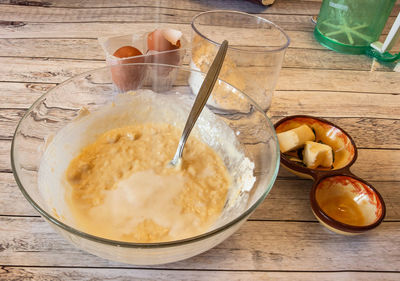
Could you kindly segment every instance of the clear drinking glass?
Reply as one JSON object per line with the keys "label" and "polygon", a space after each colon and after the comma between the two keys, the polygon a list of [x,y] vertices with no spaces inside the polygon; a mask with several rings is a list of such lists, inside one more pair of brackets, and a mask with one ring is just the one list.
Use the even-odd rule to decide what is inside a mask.
{"label": "clear drinking glass", "polygon": [[[219,77],[250,96],[264,111],[268,110],[271,104],[271,100],[281,67],[285,52],[289,44],[290,40],[287,34],[278,26],[270,21],[260,17],[241,12],[233,11],[215,10],[201,13],[194,17],[192,21],[192,50],[190,66],[194,69],[207,72],[216,53],[220,45],[224,39],[229,40],[229,47],[224,64]],[[218,84],[213,94],[214,99],[219,99],[222,91]]]}
{"label": "clear drinking glass", "polygon": [[[66,190],[62,184],[68,163],[81,147],[86,145],[92,134],[99,134],[115,127],[120,127],[142,122],[158,122],[169,123],[182,128],[197,93],[193,91],[193,81],[206,75],[186,67],[139,63],[109,66],[84,73],[68,80],[52,89],[37,100],[29,109],[19,123],[14,135],[11,151],[12,169],[19,188],[29,202],[44,218],[50,224],[68,240],[79,248],[105,258],[121,262],[139,265],[159,264],[181,260],[203,252],[217,245],[236,231],[270,192],[277,175],[280,160],[278,143],[273,125],[263,111],[250,99],[244,94],[225,82],[221,82],[237,101],[240,111],[220,105],[218,110],[208,104],[195,125],[193,133],[204,130],[205,135],[214,133],[215,137],[208,137],[202,140],[214,148],[223,148],[220,138],[221,128],[228,128],[233,142],[254,165],[253,174],[255,181],[251,190],[241,189],[239,193],[230,192],[220,218],[207,232],[187,239],[157,243],[134,243],[111,240],[89,234],[77,227],[65,202]],[[184,118],[166,114],[159,108],[153,109],[153,104],[142,103],[134,107],[124,101],[135,100],[141,89],[153,89],[158,102],[172,101],[176,112],[185,111]],[[60,134],[63,128],[77,128],[77,124],[86,124],[87,120],[91,122],[82,133]],[[119,109],[100,115],[99,119],[86,119],[105,107]],[[121,89],[120,79],[125,81],[129,76],[130,82]],[[174,81],[164,78],[167,73],[174,73]],[[116,68],[120,74],[117,82],[115,75]],[[177,97],[186,103],[175,103]],[[228,168],[232,162],[224,159]],[[136,92],[124,93],[125,89]],[[238,166],[242,166],[242,161],[237,161]],[[49,171],[43,175],[42,170]]]}

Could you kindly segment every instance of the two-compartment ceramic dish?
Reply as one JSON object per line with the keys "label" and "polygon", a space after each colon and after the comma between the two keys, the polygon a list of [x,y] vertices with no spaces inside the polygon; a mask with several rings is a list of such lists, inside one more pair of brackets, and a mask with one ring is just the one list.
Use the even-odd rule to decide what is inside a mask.
{"label": "two-compartment ceramic dish", "polygon": [[313,168],[307,167],[302,160],[302,148],[297,149],[283,153],[281,151],[281,162],[283,166],[291,172],[301,177],[306,178],[313,179],[314,183],[310,193],[311,208],[316,218],[327,228],[337,233],[349,235],[359,234],[374,228],[380,224],[385,216],[386,210],[384,202],[378,191],[369,183],[351,173],[350,168],[357,159],[357,148],[353,140],[348,133],[336,125],[326,120],[315,117],[303,115],[296,115],[284,118],[275,124],[275,129],[278,134],[297,128],[303,125],[309,126],[315,134],[315,142],[326,144],[332,148],[333,156],[332,166],[328,168],[320,166]]}

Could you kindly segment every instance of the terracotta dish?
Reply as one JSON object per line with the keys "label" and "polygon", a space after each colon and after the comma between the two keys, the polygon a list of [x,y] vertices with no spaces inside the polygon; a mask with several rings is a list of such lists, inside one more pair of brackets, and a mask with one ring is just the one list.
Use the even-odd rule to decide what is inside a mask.
{"label": "terracotta dish", "polygon": [[317,219],[326,227],[331,230],[340,234],[352,235],[361,233],[374,228],[380,224],[385,217],[386,211],[384,202],[378,191],[370,184],[352,174],[350,168],[357,158],[357,148],[353,140],[349,134],[335,124],[321,118],[303,115],[296,115],[284,118],[275,124],[275,129],[278,134],[301,126],[305,124],[312,128],[315,135],[315,142],[319,142],[330,146],[333,152],[333,163],[330,168],[320,167],[312,169],[304,165],[302,161],[302,148],[287,152],[281,154],[281,162],[283,166],[291,172],[303,178],[309,178],[314,180],[314,184],[311,190],[310,197],[312,210]]}

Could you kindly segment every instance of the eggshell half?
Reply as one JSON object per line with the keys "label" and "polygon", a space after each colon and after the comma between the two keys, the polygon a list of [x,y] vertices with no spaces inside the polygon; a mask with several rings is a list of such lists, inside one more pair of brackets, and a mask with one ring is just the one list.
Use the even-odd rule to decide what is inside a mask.
{"label": "eggshell half", "polygon": [[180,48],[180,39],[183,33],[177,30],[169,29],[156,29],[148,35],[147,40],[147,46],[148,50],[158,51],[159,52],[168,51]]}
{"label": "eggshell half", "polygon": [[[150,33],[147,38],[147,42],[148,48],[146,62],[173,65],[180,65],[181,55],[180,45],[181,46],[180,40],[182,36],[182,32],[172,29],[157,29]],[[164,68],[162,70],[158,71],[158,75],[164,76],[168,75],[168,71]]]}

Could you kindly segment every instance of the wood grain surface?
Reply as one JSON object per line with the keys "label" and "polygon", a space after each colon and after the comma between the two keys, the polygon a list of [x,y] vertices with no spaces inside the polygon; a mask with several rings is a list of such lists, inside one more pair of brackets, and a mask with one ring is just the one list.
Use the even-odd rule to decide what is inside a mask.
{"label": "wood grain surface", "polygon": [[[234,0],[215,1],[163,0],[156,1],[122,0],[109,1],[91,0],[84,1],[76,0],[0,0],[0,280],[273,280],[400,280],[400,72],[393,72],[394,64],[381,64],[365,56],[353,56],[336,53],[325,48],[316,42],[312,34],[314,27],[310,17],[318,14],[321,0],[278,0],[268,8],[248,1]],[[304,114],[319,116],[337,124],[351,134],[358,148],[358,159],[351,169],[353,173],[367,180],[378,189],[385,200],[388,214],[380,227],[366,234],[353,237],[341,236],[328,231],[317,222],[311,211],[309,197],[312,181],[300,179],[281,168],[276,183],[265,201],[261,204],[237,233],[216,247],[200,255],[184,261],[164,265],[141,267],[112,262],[81,251],[68,243],[44,221],[22,195],[13,177],[10,162],[10,148],[14,131],[20,119],[35,100],[54,86],[80,73],[105,65],[104,55],[97,41],[97,37],[146,32],[160,25],[181,29],[189,39],[191,34],[190,20],[196,13],[212,9],[230,9],[253,13],[273,21],[285,29],[291,40],[280,75],[269,114],[274,123],[287,115]],[[400,9],[398,0],[380,38],[384,38]],[[393,50],[400,50],[399,41]],[[248,71],[258,71],[255,66]]]}

